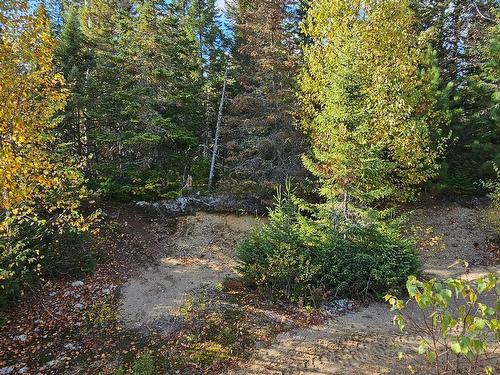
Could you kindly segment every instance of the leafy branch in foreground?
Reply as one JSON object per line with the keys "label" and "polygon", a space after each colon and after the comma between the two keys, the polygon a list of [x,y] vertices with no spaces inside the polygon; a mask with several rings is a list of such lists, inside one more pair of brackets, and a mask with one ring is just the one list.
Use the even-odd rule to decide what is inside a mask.
{"label": "leafy branch in foreground", "polygon": [[[417,353],[435,366],[435,374],[474,374],[483,369],[486,374],[493,374],[493,369],[489,363],[495,355],[494,347],[498,347],[500,339],[500,327],[498,317],[500,302],[499,295],[499,276],[492,273],[470,282],[459,279],[450,278],[443,282],[434,279],[424,282],[420,281],[414,276],[409,276],[406,286],[410,299],[406,302],[391,295],[386,295],[385,299],[391,306],[391,310],[399,312],[393,319],[402,331],[408,326],[419,335],[420,339]],[[413,302],[422,312],[422,319],[415,318],[414,314],[406,313],[407,306]],[[490,304],[479,302],[480,297],[486,301],[490,298],[495,301]]]}

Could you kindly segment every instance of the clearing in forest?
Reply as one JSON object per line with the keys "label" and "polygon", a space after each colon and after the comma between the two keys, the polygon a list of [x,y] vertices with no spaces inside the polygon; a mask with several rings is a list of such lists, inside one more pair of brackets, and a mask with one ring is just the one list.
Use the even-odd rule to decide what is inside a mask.
{"label": "clearing in forest", "polygon": [[[235,275],[234,249],[247,233],[262,223],[262,219],[250,216],[238,216],[230,214],[199,213],[179,218],[175,234],[165,243],[164,255],[158,265],[146,269],[143,274],[130,280],[123,288],[120,312],[127,325],[134,328],[145,327],[166,333],[170,333],[180,328],[183,322],[177,318],[177,313],[192,293],[204,287],[212,288],[226,277]],[[278,335],[272,343],[259,349],[237,369],[228,370],[230,374],[354,374],[405,373],[408,364],[397,361],[397,352],[410,350],[418,342],[418,337],[410,334],[401,334],[392,323],[392,315],[384,303],[372,303],[367,306],[312,327],[297,329]],[[488,249],[495,232],[485,224],[482,207],[465,207],[457,203],[448,203],[417,208],[410,223],[411,229],[419,238],[419,254],[426,274],[435,277],[478,277],[489,271],[498,270]],[[466,272],[458,260],[468,261],[470,269]]]}

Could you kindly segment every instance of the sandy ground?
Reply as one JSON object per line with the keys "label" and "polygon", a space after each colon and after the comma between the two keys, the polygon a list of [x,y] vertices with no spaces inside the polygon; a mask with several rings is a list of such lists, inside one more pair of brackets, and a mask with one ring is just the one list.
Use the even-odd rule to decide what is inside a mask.
{"label": "sandy ground", "polygon": [[[416,233],[424,240],[420,247],[420,257],[423,264],[424,272],[433,277],[442,278],[453,277],[476,278],[489,271],[495,271],[499,268],[487,263],[486,244],[487,240],[495,238],[495,232],[485,221],[485,210],[478,208],[468,208],[455,203],[451,204],[428,207],[415,210],[412,220],[413,227],[417,228]],[[470,265],[470,274],[466,276],[462,264],[459,260],[464,260]]]}
{"label": "sandy ground", "polygon": [[192,291],[197,290],[205,286],[213,286],[227,276],[234,275],[236,263],[233,254],[235,248],[245,235],[261,223],[262,219],[252,216],[239,216],[232,214],[217,214],[200,212],[195,215],[182,217],[178,220],[175,234],[159,244],[164,255],[156,266],[147,268],[140,276],[129,280],[121,291],[121,304],[119,309],[122,319],[128,328],[135,328],[158,329],[168,334],[179,328],[180,322],[177,318],[177,312],[187,299]]}
{"label": "sandy ground", "polygon": [[[337,374],[411,374],[407,363],[397,360],[397,354],[401,351],[408,353],[418,341],[418,337],[410,334],[403,335],[392,323],[392,314],[383,303],[372,303],[367,307],[332,320],[323,325],[294,331],[279,335],[271,346],[257,351],[248,363],[242,364],[240,369],[228,373],[232,375],[253,374],[294,374],[298,375]],[[419,250],[425,273],[435,277],[461,277],[470,279],[483,275],[488,271],[500,270],[498,266],[485,265],[487,240],[494,236],[494,232],[485,224],[483,216],[484,210],[464,207],[457,204],[434,206],[415,210],[411,224],[418,233],[422,234],[423,239]],[[466,273],[460,265],[448,267],[461,258],[469,262],[471,270]],[[419,374],[428,374],[429,370],[416,363],[412,363]],[[417,310],[411,315],[417,315]]]}
{"label": "sandy ground", "polygon": [[[141,276],[130,280],[122,290],[121,316],[125,323],[132,328],[148,327],[162,330],[168,333],[174,331],[180,323],[176,319],[176,312],[185,302],[191,292],[206,285],[212,286],[225,277],[235,273],[234,248],[252,228],[260,225],[261,220],[251,216],[244,216],[198,213],[194,216],[187,216],[179,219],[176,233],[162,244],[164,256],[158,265],[145,270]],[[278,335],[271,345],[258,349],[247,362],[232,370],[228,374],[399,374],[410,373],[405,363],[397,360],[397,352],[407,351],[418,341],[415,335],[401,334],[392,323],[392,315],[386,305],[374,302],[368,306],[329,321],[322,325],[293,331]],[[412,228],[422,239],[419,250],[425,273],[435,277],[457,277],[472,278],[500,268],[486,263],[486,242],[495,234],[484,222],[483,209],[469,208],[454,203],[416,209],[411,224]],[[459,265],[449,267],[459,259],[465,259],[469,264],[471,269],[467,272]],[[419,373],[429,373],[423,370]]]}

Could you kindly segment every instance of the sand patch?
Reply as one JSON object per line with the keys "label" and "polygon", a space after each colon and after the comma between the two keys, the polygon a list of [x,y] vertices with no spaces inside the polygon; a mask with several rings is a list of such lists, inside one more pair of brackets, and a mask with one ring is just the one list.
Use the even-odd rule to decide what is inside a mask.
{"label": "sand patch", "polygon": [[235,249],[248,233],[262,223],[262,219],[252,216],[240,216],[232,214],[220,214],[200,212],[192,216],[179,217],[175,233],[162,244],[164,256],[159,260],[157,265],[148,268],[139,276],[129,280],[121,290],[120,316],[127,327],[132,328],[144,328],[159,329],[166,333],[172,332],[178,328],[179,323],[176,317],[178,311],[192,291],[205,287],[211,287],[228,276],[234,276],[236,263],[234,256]]}

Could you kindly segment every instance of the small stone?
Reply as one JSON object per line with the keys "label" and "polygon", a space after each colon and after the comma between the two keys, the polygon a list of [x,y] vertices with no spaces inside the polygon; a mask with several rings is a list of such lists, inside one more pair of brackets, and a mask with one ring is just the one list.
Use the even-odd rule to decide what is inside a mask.
{"label": "small stone", "polygon": [[27,340],[27,335],[23,334],[21,335],[16,336],[15,335],[14,340],[24,342]]}
{"label": "small stone", "polygon": [[71,285],[74,287],[82,287],[84,285],[83,281],[79,281],[81,280],[73,282],[72,283]]}
{"label": "small stone", "polygon": [[57,293],[56,292],[52,292],[48,294],[50,295],[48,296],[53,297],[57,295]]}
{"label": "small stone", "polygon": [[75,294],[74,293],[73,291],[67,291],[62,295],[65,297],[71,296]]}
{"label": "small stone", "polygon": [[79,310],[83,310],[84,306],[84,305],[80,303],[76,303],[74,306],[75,308]]}
{"label": "small stone", "polygon": [[79,345],[71,343],[66,343],[64,346],[65,349],[68,350],[77,350],[81,347]]}
{"label": "small stone", "polygon": [[23,368],[19,369],[18,373],[20,374],[24,374],[28,372],[28,367],[21,367]]}
{"label": "small stone", "polygon": [[12,373],[15,369],[15,367],[13,366],[6,366],[8,367],[4,367],[0,368],[0,375],[6,375]]}

